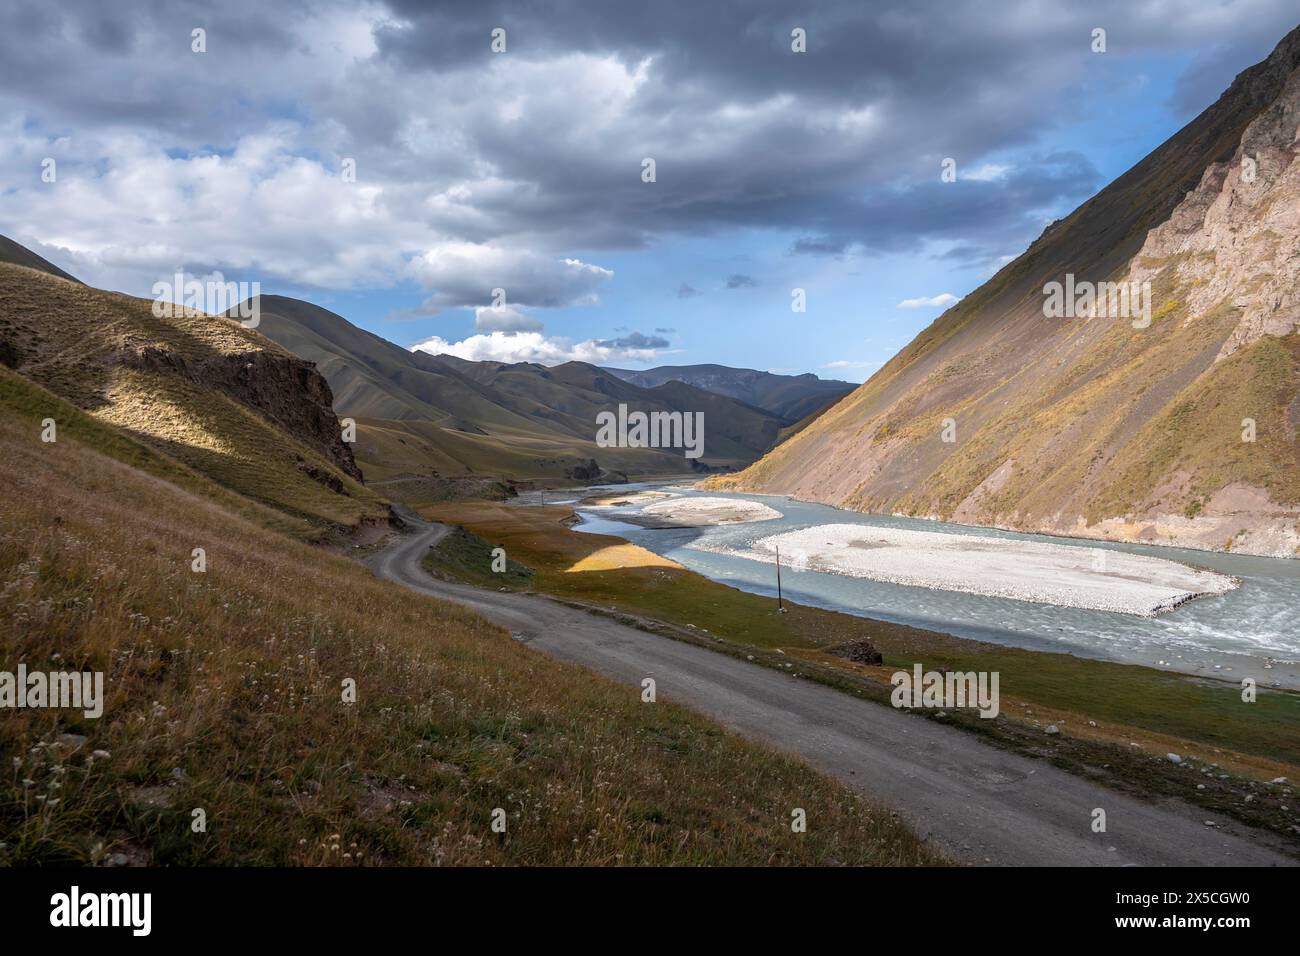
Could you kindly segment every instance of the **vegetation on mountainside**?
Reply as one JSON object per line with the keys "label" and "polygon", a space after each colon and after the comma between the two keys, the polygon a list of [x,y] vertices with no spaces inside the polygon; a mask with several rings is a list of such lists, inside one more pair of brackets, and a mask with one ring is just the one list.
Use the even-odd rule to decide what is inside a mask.
{"label": "vegetation on mountainside", "polygon": [[[93,417],[8,372],[0,374],[0,478],[7,490],[0,512],[0,669],[103,671],[106,695],[102,718],[59,709],[14,709],[0,723],[0,863],[284,865],[467,864],[918,864],[938,861],[897,819],[797,762],[737,738],[678,706],[642,704],[638,691],[538,655],[473,613],[376,579],[360,565],[268,530],[257,521],[268,512]],[[799,806],[813,823],[803,835],[790,832],[790,809]],[[41,420],[49,415],[62,422],[55,443],[41,442]],[[506,834],[489,829],[495,807],[506,812]],[[206,549],[206,572],[191,570],[195,547]],[[347,679],[356,681],[356,703],[342,701]]]}
{"label": "vegetation on mountainside", "polygon": [[[535,573],[532,569],[507,557],[500,561],[494,553],[496,546],[462,527],[456,525],[422,559],[422,566],[433,575],[482,587],[503,590],[530,590]],[[494,563],[503,568],[499,571],[494,570]]]}
{"label": "vegetation on mountainside", "polygon": [[0,262],[0,346],[10,367],[97,420],[118,426],[118,433],[164,454],[169,460],[243,496],[282,512],[281,527],[303,537],[322,538],[337,529],[388,521],[388,503],[362,485],[329,402],[328,386],[312,369],[256,333],[226,319],[184,309],[171,316],[157,316],[147,300],[97,290],[27,268]]}
{"label": "vegetation on mountainside", "polygon": [[[788,494],[854,510],[950,519],[966,523],[1290,556],[1300,533],[1300,444],[1295,439],[1300,397],[1300,337],[1294,331],[1293,273],[1294,217],[1278,213],[1294,207],[1298,170],[1291,157],[1300,28],[1281,41],[1269,59],[1244,72],[1215,104],[1068,216],[1053,224],[1020,256],[938,318],[855,392],[741,473],[711,477],[708,488]],[[1068,276],[1080,283],[1150,281],[1149,325],[1132,326],[1133,315],[1049,318],[1044,312],[1044,286]],[[1279,166],[1252,186],[1233,176],[1235,157],[1270,150],[1279,155]],[[1241,440],[1246,418],[1256,423],[1256,441]]]}
{"label": "vegetation on mountainside", "polygon": [[[690,473],[698,467],[743,467],[772,446],[788,420],[775,413],[674,380],[648,388],[635,385],[606,370],[578,361],[547,368],[535,363],[474,362],[406,349],[350,324],[345,318],[309,302],[281,296],[261,296],[262,332],[291,352],[314,363],[330,381],[339,413],[358,419],[360,427],[357,455],[368,477],[385,480],[409,476],[495,476],[501,478],[573,481],[575,470],[594,460],[606,471],[660,476]],[[704,414],[705,438],[701,460],[684,459],[681,448],[597,446],[597,413],[615,412],[621,403],[632,410]]]}

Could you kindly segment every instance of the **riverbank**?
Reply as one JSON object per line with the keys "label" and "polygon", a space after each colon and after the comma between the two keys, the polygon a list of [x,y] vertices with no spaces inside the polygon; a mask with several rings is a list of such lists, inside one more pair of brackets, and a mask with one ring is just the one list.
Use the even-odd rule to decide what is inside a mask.
{"label": "riverbank", "polygon": [[[773,561],[778,551],[792,567],[910,586],[931,588],[1066,607],[1083,608],[1152,617],[1198,597],[1223,594],[1239,585],[1232,577],[1153,557],[1099,549],[974,535],[955,535],[890,528],[870,528],[855,524],[830,524],[760,538],[749,548],[701,545],[700,549],[762,561]],[[677,507],[687,511],[694,500],[725,501],[725,499],[683,499]],[[677,503],[671,500],[651,506],[666,511]]]}
{"label": "riverbank", "polygon": [[[1133,666],[994,644],[789,602],[780,614],[773,599],[728,587],[681,567],[665,567],[660,556],[613,536],[570,531],[562,523],[574,514],[569,507],[526,508],[484,502],[450,503],[425,509],[427,518],[464,526],[533,571],[530,588],[631,623],[824,682],[887,705],[892,673],[920,663],[928,670],[1000,672],[1003,713],[994,721],[953,710],[941,718],[1017,752],[1031,753],[1131,792],[1176,794],[1214,812],[1224,812],[1295,839],[1300,835],[1300,809],[1289,784],[1271,784],[1276,778],[1300,779],[1300,694],[1261,690],[1255,704],[1244,704],[1238,685]],[[869,642],[884,655],[880,666],[854,664],[827,652],[853,640]],[[1178,765],[1166,759],[1169,752],[1180,756]]]}
{"label": "riverbank", "polygon": [[[617,535],[667,557],[715,581],[762,596],[775,597],[775,555],[768,552],[745,558],[758,539],[828,525],[853,525],[865,536],[892,529],[940,534],[956,548],[964,538],[993,538],[1014,553],[1022,543],[1065,546],[1096,561],[1102,571],[1130,555],[1157,558],[1231,578],[1241,585],[1222,594],[1208,594],[1151,617],[972,592],[988,587],[955,590],[896,583],[792,564],[782,547],[783,583],[787,597],[822,608],[1035,651],[1059,652],[1239,682],[1248,677],[1260,686],[1300,691],[1300,644],[1294,624],[1294,608],[1300,605],[1300,563],[1294,561],[1063,539],[994,529],[980,529],[900,516],[864,515],[777,496],[712,495],[708,496],[758,501],[782,513],[781,520],[685,529],[647,530],[627,522],[640,505],[590,510],[583,499],[573,502],[583,517],[575,529]],[[678,487],[658,489],[687,499],[703,494],[692,489]],[[1055,573],[1046,582],[1060,584]]]}

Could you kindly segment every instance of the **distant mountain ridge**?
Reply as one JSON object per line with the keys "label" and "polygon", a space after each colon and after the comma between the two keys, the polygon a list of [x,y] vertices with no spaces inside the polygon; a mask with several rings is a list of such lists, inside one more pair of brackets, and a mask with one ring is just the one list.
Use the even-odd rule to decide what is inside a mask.
{"label": "distant mountain ridge", "polygon": [[635,370],[607,367],[606,370],[624,380],[643,387],[652,388],[671,381],[678,381],[701,389],[730,397],[774,414],[792,424],[825,407],[837,399],[853,391],[857,386],[848,382],[822,379],[810,373],[791,375],[711,364],[661,366],[644,370]]}
{"label": "distant mountain ridge", "polygon": [[[934,322],[854,393],[747,470],[709,482],[715,487],[786,494],[847,508],[1080,536],[1287,556],[1300,552],[1300,262],[1300,32],[1299,28],[1284,38],[1267,60],[1242,72],[1214,105],[1066,218],[1050,225],[1028,250]],[[1046,318],[1043,288],[1070,276],[1081,282],[1151,283],[1150,323],[1136,325],[1127,318]]]}
{"label": "distant mountain ridge", "polygon": [[550,368],[532,363],[475,362],[405,349],[358,327],[333,312],[303,300],[274,295],[260,296],[260,332],[290,351],[314,363],[330,383],[339,414],[357,419],[362,427],[356,450],[368,477],[383,480],[435,470],[441,475],[491,475],[499,477],[588,480],[602,474],[644,476],[685,474],[701,466],[674,448],[601,448],[596,443],[596,415],[625,403],[631,410],[705,413],[704,467],[733,468],[748,464],[777,442],[787,422],[781,415],[674,380],[649,388],[626,381],[608,370],[575,361]]}

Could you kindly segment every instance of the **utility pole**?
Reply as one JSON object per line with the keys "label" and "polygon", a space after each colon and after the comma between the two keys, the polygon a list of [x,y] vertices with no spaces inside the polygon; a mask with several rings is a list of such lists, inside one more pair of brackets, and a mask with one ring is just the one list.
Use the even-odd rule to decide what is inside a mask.
{"label": "utility pole", "polygon": [[780,559],[779,546],[776,546],[776,575],[778,594],[778,609],[781,613],[785,612],[782,601],[780,570]]}

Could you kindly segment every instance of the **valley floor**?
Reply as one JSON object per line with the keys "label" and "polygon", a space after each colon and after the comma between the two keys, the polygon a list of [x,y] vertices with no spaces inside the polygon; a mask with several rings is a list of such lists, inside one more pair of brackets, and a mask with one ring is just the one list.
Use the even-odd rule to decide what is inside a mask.
{"label": "valley floor", "polygon": [[[824,683],[859,697],[888,704],[891,674],[921,661],[927,670],[1001,673],[1002,715],[991,721],[965,711],[922,713],[1014,752],[1042,758],[1070,772],[1146,798],[1180,797],[1216,818],[1227,816],[1274,833],[1300,851],[1300,816],[1290,783],[1300,772],[1300,694],[1262,690],[1257,703],[1244,707],[1237,685],[1134,666],[998,645],[788,602],[780,614],[773,599],[722,585],[619,538],[568,530],[573,511],[567,506],[533,507],[462,501],[423,509],[434,520],[463,526],[481,538],[479,555],[460,554],[453,567],[436,548],[428,559],[436,572],[467,581],[466,566],[483,570],[471,583],[536,591],[620,622]],[[490,548],[498,545],[530,574],[513,582],[487,572]],[[880,667],[853,663],[830,652],[851,642],[868,642],[884,655]]]}
{"label": "valley floor", "polygon": [[[444,538],[446,526],[416,524],[416,528],[367,560],[377,574],[419,592],[462,603],[510,629],[517,641],[561,659],[580,663],[634,687],[651,677],[661,698],[693,707],[736,731],[793,754],[897,810],[917,831],[960,862],[975,864],[1086,865],[1285,865],[1295,862],[1226,819],[1207,827],[1202,812],[1169,801],[1156,805],[1111,790],[1042,762],[976,741],[956,727],[914,718],[806,679],[634,627],[534,594],[490,590],[434,579],[423,566],[426,553]],[[1108,830],[1101,834],[1090,832],[1091,813],[1097,806],[1107,810]]]}

